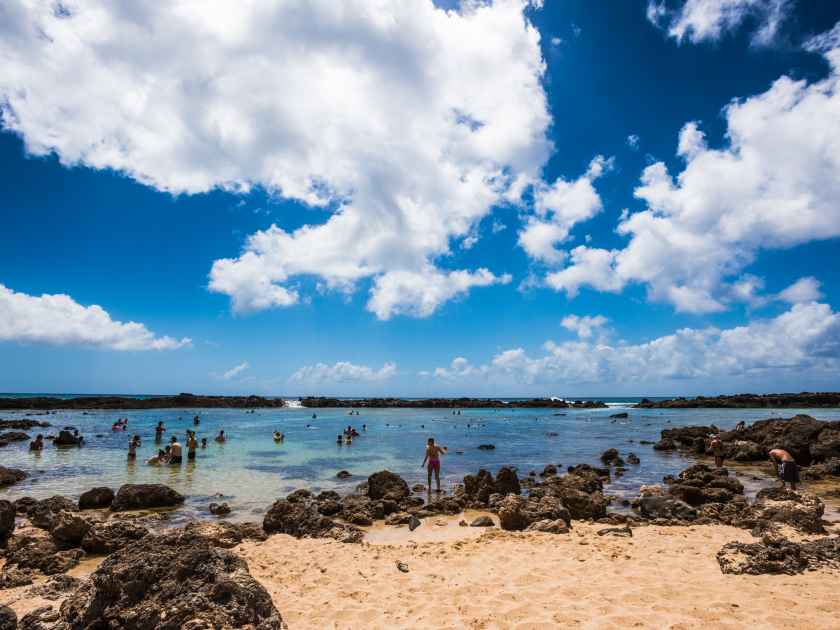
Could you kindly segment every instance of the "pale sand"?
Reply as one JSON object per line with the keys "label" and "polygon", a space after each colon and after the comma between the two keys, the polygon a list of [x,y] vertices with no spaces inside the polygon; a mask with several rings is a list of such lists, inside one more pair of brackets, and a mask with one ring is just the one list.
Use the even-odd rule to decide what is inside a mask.
{"label": "pale sand", "polygon": [[[373,528],[371,540],[416,538],[419,542],[436,538],[438,542],[351,545],[321,540],[299,540],[279,534],[262,543],[247,542],[235,550],[248,561],[252,574],[266,587],[291,630],[310,628],[629,628],[801,628],[809,630],[840,628],[840,572],[819,571],[795,576],[730,576],[721,573],[714,554],[728,541],[755,542],[748,531],[722,526],[635,528],[633,538],[599,537],[594,532],[605,526],[576,523],[570,535],[492,531],[482,534],[474,528],[458,528],[456,519],[443,528],[429,518],[413,535],[403,528]],[[396,569],[398,560],[409,565],[408,574]]]}

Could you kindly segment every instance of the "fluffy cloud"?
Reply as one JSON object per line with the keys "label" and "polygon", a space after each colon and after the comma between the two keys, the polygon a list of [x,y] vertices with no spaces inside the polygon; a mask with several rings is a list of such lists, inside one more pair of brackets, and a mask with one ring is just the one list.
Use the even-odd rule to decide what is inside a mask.
{"label": "fluffy cloud", "polygon": [[107,312],[98,305],[82,306],[65,294],[45,294],[39,297],[13,291],[0,283],[0,341],[12,341],[58,345],[83,345],[123,351],[158,350],[177,349],[191,344],[189,337],[178,340],[168,336],[158,337],[141,323],[113,321]]}
{"label": "fluffy cloud", "polygon": [[608,319],[602,315],[590,316],[580,316],[572,314],[563,318],[561,325],[568,330],[573,332],[582,339],[589,339],[595,331],[602,328],[608,323]]}
{"label": "fluffy cloud", "polygon": [[639,149],[640,137],[635,134],[629,134],[626,139],[626,143],[629,148],[635,151]]}
{"label": "fluffy cloud", "polygon": [[[349,291],[363,278],[375,281],[370,303],[375,313],[429,315],[445,295],[457,295],[465,285],[486,285],[486,273],[463,270],[458,277],[478,280],[469,284],[435,268],[436,261],[449,253],[451,240],[465,237],[498,201],[516,200],[526,185],[536,180],[552,146],[545,136],[550,120],[541,81],[544,70],[539,34],[525,16],[526,0],[464,3],[459,11],[439,9],[429,0],[356,0],[197,2],[186,0],[142,3],[8,0],[0,5],[0,98],[3,126],[21,135],[31,155],[56,154],[63,164],[118,170],[143,183],[171,193],[200,193],[216,188],[245,192],[256,186],[331,213],[327,220],[289,232],[274,226],[250,236],[241,255],[216,261],[210,272],[209,289],[231,297],[233,309],[240,312],[293,305],[302,300],[293,278],[310,275],[328,288]],[[441,285],[425,291],[402,290],[407,273]]]}
{"label": "fluffy cloud", "polygon": [[230,380],[234,378],[241,373],[250,367],[247,361],[239,364],[228,370],[221,375],[221,378],[225,380]]}
{"label": "fluffy cloud", "polygon": [[368,383],[388,380],[397,374],[397,367],[395,363],[387,362],[378,371],[370,367],[347,362],[338,362],[333,365],[329,365],[322,363],[302,367],[292,374],[289,380],[293,382],[308,384],[347,383]]}
{"label": "fluffy cloud", "polygon": [[828,78],[811,84],[782,76],[765,93],[732,103],[725,108],[728,144],[719,149],[709,147],[699,126],[693,122],[684,126],[678,141],[678,154],[686,163],[675,179],[662,161],[646,167],[634,196],[648,204],[644,211],[622,216],[617,232],[630,238],[626,248],[609,250],[581,246],[572,251],[571,265],[547,276],[547,284],[572,296],[585,284],[603,291],[621,291],[630,281],[646,284],[650,299],[672,303],[678,311],[704,313],[723,310],[730,299],[737,299],[739,276],[762,248],[787,248],[812,241],[840,236],[840,74],[840,28],[837,36],[816,38],[808,45],[823,52],[832,64]]}
{"label": "fluffy cloud", "polygon": [[465,382],[559,385],[589,383],[612,384],[627,383],[633,386],[670,381],[733,378],[755,375],[762,377],[772,374],[787,376],[821,375],[830,376],[840,367],[840,315],[825,304],[814,302],[794,304],[787,311],[772,319],[754,321],[746,325],[723,330],[715,328],[696,329],[686,328],[648,342],[639,344],[572,341],[563,343],[545,342],[542,355],[530,356],[522,347],[499,352],[488,365],[473,366],[464,358],[456,359],[449,368],[439,368],[432,374],[447,380],[459,379]]}
{"label": "fluffy cloud", "polygon": [[820,289],[820,284],[818,280],[811,276],[801,278],[778,294],[778,298],[784,301],[794,304],[819,300],[822,296]]}
{"label": "fluffy cloud", "polygon": [[600,212],[603,206],[601,199],[592,183],[606,171],[612,168],[613,160],[599,155],[592,160],[585,174],[576,180],[570,181],[559,178],[550,186],[542,184],[536,186],[534,190],[534,205],[535,215],[529,218],[519,236],[519,243],[531,257],[542,262],[555,264],[561,262],[565,256],[565,252],[556,248],[556,244],[566,241],[572,228],[578,223],[588,220]]}
{"label": "fluffy cloud", "polygon": [[751,40],[754,45],[768,45],[773,41],[792,6],[792,0],[685,0],[675,9],[669,8],[663,0],[649,0],[647,8],[647,19],[658,27],[667,28],[668,35],[681,43],[686,40],[696,44],[705,41],[715,41],[721,38],[724,34],[735,31],[742,23],[749,20],[756,24]]}

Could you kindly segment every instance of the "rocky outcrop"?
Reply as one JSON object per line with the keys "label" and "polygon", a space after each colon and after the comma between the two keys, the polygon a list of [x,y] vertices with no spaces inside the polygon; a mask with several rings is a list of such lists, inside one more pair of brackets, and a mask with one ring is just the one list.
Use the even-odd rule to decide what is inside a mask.
{"label": "rocky outcrop", "polygon": [[761,542],[753,543],[732,542],[725,545],[717,554],[717,559],[722,572],[726,574],[748,574],[752,575],[771,574],[794,574],[823,567],[835,569],[840,568],[840,537],[823,538],[813,541],[798,543],[784,539],[765,536]]}
{"label": "rocky outcrop", "polygon": [[53,444],[56,446],[64,446],[68,447],[75,446],[81,446],[82,442],[81,438],[69,430],[61,430],[58,435],[58,436],[53,439]]}
{"label": "rocky outcrop", "polygon": [[6,559],[7,566],[13,566],[23,569],[36,569],[47,575],[62,573],[76,565],[85,553],[77,549],[61,550],[58,545],[44,533],[31,529],[25,533],[16,533],[8,540]]}
{"label": "rocky outcrop", "polygon": [[640,498],[638,502],[640,512],[642,516],[652,519],[664,519],[682,521],[694,521],[697,517],[697,511],[691,506],[681,500],[666,496],[646,496]]}
{"label": "rocky outcrop", "polygon": [[0,589],[9,589],[32,584],[33,580],[33,574],[31,569],[22,569],[11,566],[5,566],[0,572]]}
{"label": "rocky outcrop", "polygon": [[368,479],[368,496],[372,499],[387,499],[398,501],[410,495],[410,490],[407,483],[400,476],[385,470],[372,474]]}
{"label": "rocky outcrop", "polygon": [[18,420],[0,420],[0,429],[5,430],[11,429],[22,430],[30,430],[35,428],[52,426],[49,422],[26,419],[20,419]]}
{"label": "rocky outcrop", "polygon": [[0,605],[0,630],[16,630],[18,626],[17,621],[17,616],[14,610],[9,607],[4,605]]}
{"label": "rocky outcrop", "polygon": [[360,542],[364,532],[354,527],[338,523],[319,513],[317,501],[313,500],[307,500],[292,502],[285,499],[280,499],[273,504],[266,514],[263,521],[263,528],[268,534],[279,533],[291,535],[298,538],[331,538],[344,542]]}
{"label": "rocky outcrop", "polygon": [[745,394],[711,397],[700,396],[691,399],[681,398],[657,401],[644,399],[635,407],[644,408],[788,408],[835,408],[840,407],[840,393],[834,392],[819,393],[804,392],[796,394],[767,394],[763,395]]}
{"label": "rocky outcrop", "polygon": [[0,466],[0,488],[14,484],[27,478],[28,475],[22,470]]}
{"label": "rocky outcrop", "polygon": [[220,503],[214,503],[209,503],[208,509],[211,514],[218,516],[224,516],[230,514],[231,510],[229,506],[226,502]]}
{"label": "rocky outcrop", "polygon": [[603,473],[609,474],[608,469],[600,469],[585,465],[571,466],[566,474],[561,476],[549,477],[544,482],[533,485],[529,494],[529,498],[553,497],[560,500],[564,507],[569,511],[571,519],[595,519],[605,517],[608,501],[603,494]]}
{"label": "rocky outcrop", "polygon": [[80,545],[83,539],[92,527],[92,523],[77,513],[62,510],[56,514],[52,521],[52,525],[50,529],[50,533],[53,539],[58,545],[63,546],[76,547]]}
{"label": "rocky outcrop", "polygon": [[18,630],[68,630],[67,626],[62,623],[59,611],[51,606],[45,606],[34,609],[22,617],[19,621]]}
{"label": "rocky outcrop", "polygon": [[600,457],[601,462],[608,466],[622,466],[626,463],[620,456],[618,450],[614,448],[610,448],[603,452]]}
{"label": "rocky outcrop", "polygon": [[145,527],[127,520],[114,520],[102,522],[94,522],[80,541],[81,548],[86,552],[93,555],[107,555],[119,550],[145,537],[149,532]]}
{"label": "rocky outcrop", "polygon": [[515,470],[509,467],[501,467],[495,477],[491,472],[481,468],[476,475],[468,475],[464,477],[462,498],[466,506],[478,509],[485,508],[489,506],[491,496],[495,494],[503,496],[510,494],[519,495],[521,491],[521,485]]}
{"label": "rocky outcrop", "polygon": [[64,497],[56,495],[47,499],[38,501],[27,510],[27,516],[31,524],[39,528],[51,531],[56,517],[60,512],[73,512],[77,510],[76,503]]}
{"label": "rocky outcrop", "polygon": [[115,630],[142,628],[160,630],[180,628],[195,630],[210,628],[249,628],[253,630],[281,630],[282,620],[268,593],[250,574],[246,562],[227,550],[217,548],[198,538],[189,541],[174,536],[149,536],[109,556],[96,570],[85,584],[65,600],[60,609],[61,630],[76,628],[109,628]]}
{"label": "rocky outcrop", "polygon": [[[115,396],[88,396],[73,398],[36,397],[28,398],[0,398],[0,409],[121,409],[204,408],[273,408],[284,407],[286,403],[283,399],[265,398],[254,396],[201,396],[188,393],[182,393],[176,396],[159,396],[140,399]],[[20,426],[15,428],[27,429],[31,427]],[[49,426],[48,422],[36,426]],[[0,428],[4,428],[1,423]]]}
{"label": "rocky outcrop", "polygon": [[731,476],[726,468],[713,468],[704,464],[696,464],[681,472],[676,479],[669,477],[664,478],[668,485],[668,493],[694,507],[707,503],[727,503],[737,496],[742,496],[744,492],[744,487],[738,480]]}
{"label": "rocky outcrop", "polygon": [[110,507],[114,500],[115,494],[113,490],[107,487],[96,487],[81,494],[78,503],[79,510],[94,509],[102,509]]}
{"label": "rocky outcrop", "polygon": [[[561,501],[555,497],[545,496],[537,499],[532,497],[526,498],[514,495],[507,495],[498,503],[498,514],[501,528],[510,531],[519,531],[527,529],[537,523],[541,523],[539,531],[549,531],[553,528],[563,530],[563,533],[567,532],[571,521],[571,516],[569,510],[565,508]],[[554,523],[550,526],[542,521],[554,522],[560,520],[564,525],[557,528]]]}
{"label": "rocky outcrop", "polygon": [[307,397],[300,400],[303,407],[322,408],[444,408],[450,409],[460,408],[607,408],[606,404],[600,401],[567,401],[556,399],[538,399],[507,401],[488,399],[465,398],[445,399],[438,398],[426,399],[377,398],[361,399],[342,399],[327,397]]}
{"label": "rocky outcrop", "polygon": [[0,442],[9,443],[19,441],[25,441],[30,439],[29,435],[23,432],[19,431],[11,431],[7,432],[0,432]]}
{"label": "rocky outcrop", "polygon": [[13,533],[15,526],[15,520],[16,512],[14,504],[6,500],[0,500],[0,547],[5,546],[5,540]]}
{"label": "rocky outcrop", "polygon": [[172,507],[182,504],[185,500],[183,496],[171,488],[161,484],[126,484],[120,487],[111,505],[111,510],[117,512],[122,511],[155,508]]}

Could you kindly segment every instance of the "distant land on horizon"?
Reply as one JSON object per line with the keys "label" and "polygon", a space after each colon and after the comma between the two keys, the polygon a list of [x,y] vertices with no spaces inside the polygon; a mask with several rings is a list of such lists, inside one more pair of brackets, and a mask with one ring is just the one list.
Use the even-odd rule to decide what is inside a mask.
{"label": "distant land on horizon", "polygon": [[[91,409],[224,408],[282,408],[287,406],[287,399],[279,397],[247,396],[217,396],[182,393],[174,396],[158,395],[139,396],[117,395],[45,395],[23,396],[15,394],[0,394],[0,409]],[[300,397],[301,406],[307,408],[550,408],[607,408],[607,403],[595,398],[572,399],[546,398],[529,398],[513,399],[462,397],[404,398],[380,397],[358,398],[319,397]],[[800,392],[800,393],[720,395],[715,397],[699,396],[692,398],[643,398],[633,406],[643,408],[840,408],[840,392]]]}

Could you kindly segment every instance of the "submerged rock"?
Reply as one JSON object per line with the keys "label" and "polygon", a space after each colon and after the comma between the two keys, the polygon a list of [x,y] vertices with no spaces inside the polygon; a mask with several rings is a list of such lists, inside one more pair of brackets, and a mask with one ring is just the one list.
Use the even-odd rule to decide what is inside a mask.
{"label": "submerged rock", "polygon": [[231,509],[227,503],[225,502],[220,504],[216,503],[210,503],[209,508],[210,513],[217,516],[223,516],[231,513]]}
{"label": "submerged rock", "polygon": [[185,497],[168,486],[160,484],[126,484],[120,487],[111,505],[111,510],[117,512],[122,511],[155,508],[172,507],[183,504]]}
{"label": "submerged rock", "polygon": [[27,478],[28,475],[22,470],[0,466],[0,487],[11,485]]}

